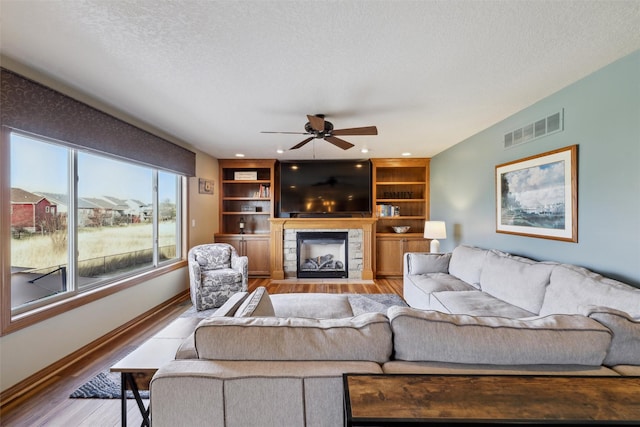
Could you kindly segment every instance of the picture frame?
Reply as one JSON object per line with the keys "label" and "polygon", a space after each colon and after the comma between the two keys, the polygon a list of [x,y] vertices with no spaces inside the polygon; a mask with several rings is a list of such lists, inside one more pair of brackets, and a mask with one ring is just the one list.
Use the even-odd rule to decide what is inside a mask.
{"label": "picture frame", "polygon": [[204,194],[213,195],[214,193],[214,181],[201,178],[199,178],[198,185],[198,190],[200,194]]}
{"label": "picture frame", "polygon": [[234,174],[234,180],[249,181],[254,181],[258,179],[257,172],[258,171],[235,171]]}
{"label": "picture frame", "polygon": [[496,196],[496,232],[532,237],[572,242],[578,242],[577,160],[577,144],[495,166]]}

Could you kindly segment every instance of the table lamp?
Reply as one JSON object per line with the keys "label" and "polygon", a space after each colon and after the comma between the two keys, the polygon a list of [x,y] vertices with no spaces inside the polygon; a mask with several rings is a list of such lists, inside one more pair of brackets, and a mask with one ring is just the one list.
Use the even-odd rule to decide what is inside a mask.
{"label": "table lamp", "polygon": [[446,229],[444,221],[426,221],[424,227],[424,239],[431,239],[430,248],[430,253],[439,253],[440,249],[440,243],[437,239],[446,239]]}

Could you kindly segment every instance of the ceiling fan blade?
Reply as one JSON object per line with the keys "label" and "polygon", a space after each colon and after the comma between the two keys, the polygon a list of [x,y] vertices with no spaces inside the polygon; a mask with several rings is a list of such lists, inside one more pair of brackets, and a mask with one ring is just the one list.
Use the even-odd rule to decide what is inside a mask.
{"label": "ceiling fan blade", "polygon": [[259,133],[274,134],[294,134],[303,135],[307,135],[310,133],[306,132],[290,132],[272,131],[262,131]]}
{"label": "ceiling fan blade", "polygon": [[326,136],[324,139],[329,142],[344,150],[346,150],[354,146],[354,144],[352,144],[339,138],[332,136]]}
{"label": "ceiling fan blade", "polygon": [[319,132],[324,132],[325,126],[325,121],[323,117],[314,116],[310,115],[307,115],[310,124],[313,129]]}
{"label": "ceiling fan blade", "polygon": [[331,132],[332,135],[376,135],[378,134],[376,126],[369,126],[367,127],[363,127],[343,129],[336,129]]}
{"label": "ceiling fan blade", "polygon": [[289,149],[292,150],[300,148],[309,142],[314,139],[314,137],[310,137],[302,141],[294,146]]}

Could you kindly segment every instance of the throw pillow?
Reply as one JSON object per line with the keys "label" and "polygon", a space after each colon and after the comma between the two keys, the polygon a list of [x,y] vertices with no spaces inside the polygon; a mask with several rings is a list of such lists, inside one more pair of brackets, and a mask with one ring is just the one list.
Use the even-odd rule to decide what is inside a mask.
{"label": "throw pillow", "polygon": [[419,253],[412,253],[407,259],[409,263],[409,274],[418,275],[418,274],[441,273],[448,273],[449,266],[449,262],[451,258],[451,253],[443,254]]}
{"label": "throw pillow", "polygon": [[604,360],[604,365],[611,366],[626,364],[633,365],[640,365],[640,320],[633,320],[627,313],[607,307],[598,307],[592,306],[585,309],[590,319],[594,319],[608,328],[613,332],[612,341],[608,352]]}
{"label": "throw pillow", "polygon": [[237,310],[234,317],[266,317],[275,316],[275,312],[268,293],[265,287],[259,287],[253,292],[252,292]]}

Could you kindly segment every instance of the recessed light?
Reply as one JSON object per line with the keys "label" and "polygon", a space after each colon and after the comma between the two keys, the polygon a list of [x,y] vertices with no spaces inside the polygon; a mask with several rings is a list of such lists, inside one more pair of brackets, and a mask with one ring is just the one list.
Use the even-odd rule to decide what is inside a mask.
{"label": "recessed light", "polygon": [[241,153],[237,153],[236,155],[235,153],[235,157],[245,157],[245,155]]}
{"label": "recessed light", "polygon": [[284,150],[282,149],[278,149],[276,150],[278,154],[280,154],[284,153]]}
{"label": "recessed light", "polygon": [[400,155],[404,156],[409,156],[413,155],[409,152],[405,152]]}
{"label": "recessed light", "polygon": [[368,153],[369,151],[370,150],[366,148],[362,148],[361,151],[361,153]]}

